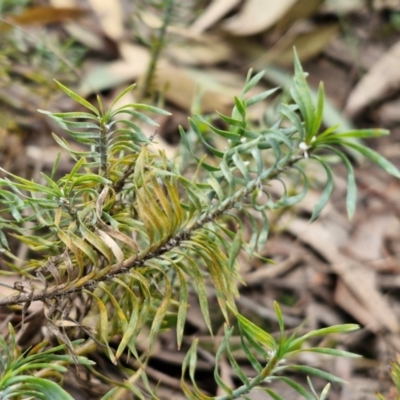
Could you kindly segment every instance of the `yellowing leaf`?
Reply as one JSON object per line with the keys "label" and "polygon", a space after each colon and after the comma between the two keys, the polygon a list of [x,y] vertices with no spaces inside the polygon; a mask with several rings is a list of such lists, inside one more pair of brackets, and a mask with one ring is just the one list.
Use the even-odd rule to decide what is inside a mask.
{"label": "yellowing leaf", "polygon": [[115,356],[112,351],[109,345],[109,339],[108,334],[109,336],[108,315],[107,310],[105,305],[101,299],[93,293],[89,291],[84,289],[84,292],[91,296],[95,300],[100,312],[99,331],[99,335],[103,343],[106,347],[111,361],[115,364],[117,363]]}
{"label": "yellowing leaf", "polygon": [[79,224],[80,233],[81,231],[83,237],[91,244],[101,253],[107,258],[108,262],[112,262],[113,257],[113,253],[111,251],[109,246],[107,246],[104,240],[102,240],[85,226],[81,220],[80,226]]}
{"label": "yellowing leaf", "polygon": [[[87,14],[87,10],[76,7],[60,7],[38,6],[37,7],[27,8],[20,14],[16,15],[9,15],[8,19],[11,23],[19,25],[30,25],[34,24],[41,25],[60,22],[67,20],[77,19]],[[0,31],[9,30],[12,26],[3,21],[0,25]]]}
{"label": "yellowing leaf", "polygon": [[108,247],[112,252],[119,263],[123,262],[124,260],[124,255],[122,251],[116,242],[112,239],[110,235],[109,235],[105,232],[97,228],[96,232],[102,240]]}

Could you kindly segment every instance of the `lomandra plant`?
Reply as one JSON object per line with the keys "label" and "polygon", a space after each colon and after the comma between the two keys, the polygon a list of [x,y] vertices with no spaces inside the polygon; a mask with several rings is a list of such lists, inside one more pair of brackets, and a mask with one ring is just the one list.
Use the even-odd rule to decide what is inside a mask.
{"label": "lomandra plant", "polygon": [[[75,165],[67,175],[57,179],[57,159],[50,176],[43,174],[41,183],[30,181],[3,171],[5,177],[0,180],[2,210],[0,240],[9,270],[2,273],[18,273],[22,278],[13,285],[17,294],[0,299],[0,306],[19,306],[24,317],[31,301],[43,302],[47,334],[55,336],[63,345],[52,349],[43,343],[20,355],[10,326],[10,348],[0,337],[0,398],[72,399],[70,395],[52,381],[45,379],[50,376],[60,384],[65,365],[75,363],[93,373],[95,367],[87,358],[94,349],[105,353],[114,364],[120,365],[122,357],[127,355],[136,360],[136,369],[129,372],[124,366],[125,381],[118,383],[102,399],[119,399],[129,391],[135,399],[157,398],[157,390],[146,377],[146,366],[160,330],[175,327],[178,348],[183,342],[190,293],[196,293],[207,328],[213,333],[209,309],[209,295],[211,286],[225,322],[224,337],[215,355],[215,383],[225,394],[214,397],[201,391],[195,377],[198,349],[198,341],[194,339],[183,362],[181,384],[183,392],[188,399],[230,399],[239,398],[254,389],[264,390],[272,399],[283,399],[273,388],[273,381],[282,381],[306,399],[325,399],[330,383],[318,395],[309,377],[316,376],[335,382],[342,381],[330,373],[310,366],[292,364],[290,360],[301,352],[311,352],[334,356],[355,356],[345,351],[313,346],[313,337],[356,330],[354,324],[327,327],[304,334],[286,332],[278,303],[274,303],[280,331],[278,336],[273,336],[239,313],[235,303],[238,296],[237,283],[241,281],[236,266],[238,253],[243,250],[250,257],[259,257],[267,240],[269,227],[267,210],[291,206],[301,201],[308,191],[307,165],[312,162],[320,164],[326,173],[326,183],[310,219],[315,220],[330,198],[334,184],[331,162],[342,162],[348,170],[347,210],[351,218],[356,207],[356,187],[353,169],[347,150],[359,152],[396,177],[400,177],[396,167],[377,153],[354,140],[388,134],[386,130],[370,129],[337,133],[337,126],[321,130],[324,102],[323,85],[319,88],[317,104],[313,104],[306,78],[299,61],[295,55],[295,73],[291,94],[294,102],[280,106],[281,115],[273,126],[256,128],[248,124],[248,108],[272,95],[276,90],[265,91],[249,98],[248,92],[262,79],[262,73],[248,77],[230,116],[219,114],[218,129],[212,118],[196,116],[190,119],[190,130],[180,129],[183,145],[197,165],[192,175],[180,170],[179,160],[168,159],[164,152],[150,152],[149,146],[154,138],[145,136],[139,124],[156,125],[147,113],[169,114],[161,109],[142,104],[127,104],[116,109],[115,105],[132,87],[127,87],[106,112],[99,97],[96,107],[58,82],[59,87],[87,111],[59,113],[40,111],[53,119],[78,142],[87,146],[87,151],[74,151],[65,139],[54,135],[55,141],[75,159]],[[35,256],[23,265],[9,249],[8,239],[10,235],[27,245]],[[234,389],[222,380],[219,369],[222,356],[228,360],[240,384]],[[240,346],[254,372],[240,365],[231,346],[232,335],[240,336]],[[287,376],[290,371],[302,372],[308,376],[308,390]],[[274,180],[280,181],[283,189],[279,198],[269,192],[269,184]],[[147,349],[138,348],[139,333],[148,333]],[[290,187],[292,179],[296,184],[296,192]],[[68,350],[67,354],[58,354],[62,347]],[[251,225],[251,235],[244,234]]]}

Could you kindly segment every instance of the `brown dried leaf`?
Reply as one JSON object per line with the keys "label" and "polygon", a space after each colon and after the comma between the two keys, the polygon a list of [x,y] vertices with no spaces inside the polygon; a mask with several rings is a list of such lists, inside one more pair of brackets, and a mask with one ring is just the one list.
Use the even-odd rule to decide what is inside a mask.
{"label": "brown dried leaf", "polygon": [[239,5],[240,0],[214,0],[201,14],[197,20],[189,27],[189,31],[195,34],[199,34],[203,32],[212,26],[221,18],[234,8],[238,3]]}
{"label": "brown dried leaf", "polygon": [[95,64],[93,68],[88,69],[81,84],[79,91],[80,95],[84,97],[94,92],[99,92],[103,90],[114,88],[122,84],[130,83],[144,74],[150,61],[150,56],[148,52],[144,47],[126,42],[119,43],[119,50],[123,59],[111,62],[99,63]]}
{"label": "brown dried leaf", "polygon": [[400,59],[400,41],[399,41],[389,49],[374,65],[370,70],[358,83],[353,90],[348,99],[345,109],[346,114],[350,116],[354,116],[367,106],[379,100],[388,95],[394,90],[398,89],[400,85],[400,71],[399,67]]}
{"label": "brown dried leaf", "polygon": [[[89,48],[98,51],[107,51],[107,44],[104,38],[101,34],[101,30],[98,28],[99,24],[95,17],[94,19],[92,12],[88,17],[80,20],[79,24],[75,22],[64,22],[64,28],[68,33],[72,37]],[[76,7],[80,4],[78,0],[49,0],[50,4],[55,7]]]}
{"label": "brown dried leaf", "polygon": [[356,320],[364,326],[367,326],[369,330],[375,331],[379,326],[379,324],[371,313],[360,302],[351,290],[346,286],[342,280],[338,280],[335,291],[334,296],[335,303],[337,304],[348,313],[353,316]]}
{"label": "brown dried leaf", "polygon": [[230,33],[237,36],[245,36],[257,34],[269,28],[279,21],[279,20],[296,2],[296,0],[284,0],[267,2],[264,0],[247,0],[238,14],[228,20],[223,24],[223,28]]}
{"label": "brown dried leaf", "polygon": [[373,5],[374,9],[378,10],[387,9],[396,10],[400,10],[400,4],[398,0],[374,0],[373,3]]}
{"label": "brown dried leaf", "polygon": [[117,42],[121,40],[123,36],[124,30],[124,24],[123,13],[121,5],[119,0],[108,1],[100,0],[88,0],[98,17],[102,28],[106,35],[112,39]]}
{"label": "brown dried leaf", "polygon": [[197,66],[204,66],[216,64],[228,60],[232,57],[232,47],[215,36],[204,36],[201,41],[192,41],[177,45],[170,45],[166,50],[166,55],[171,59],[176,61],[181,64]]}
{"label": "brown dried leaf", "polygon": [[[8,15],[7,20],[14,24],[21,25],[42,25],[61,22],[68,20],[79,18],[88,14],[88,10],[77,7],[62,7],[40,6],[37,7],[28,8],[18,15]],[[1,23],[0,27],[0,31],[8,30],[12,27],[6,23]]]}
{"label": "brown dried leaf", "polygon": [[305,220],[297,219],[290,224],[288,230],[302,241],[312,247],[330,263],[333,271],[339,276],[350,291],[365,309],[369,311],[375,319],[377,321],[392,332],[399,332],[399,324],[393,310],[381,293],[378,291],[376,281],[376,273],[372,270],[345,256],[339,251],[334,237],[331,232],[325,228],[319,220],[310,226]]}
{"label": "brown dried leaf", "polygon": [[366,5],[366,0],[326,0],[324,6],[324,11],[339,14],[341,15],[346,14],[353,12],[362,10]]}
{"label": "brown dried leaf", "polygon": [[293,63],[293,47],[295,47],[302,62],[309,60],[319,54],[339,31],[339,25],[335,23],[327,25],[315,27],[311,27],[309,24],[305,25],[302,21],[292,27],[276,44],[272,49],[266,52],[264,48],[259,49],[261,57],[256,60],[253,64],[255,69],[261,69],[270,64],[274,64],[282,66],[291,66]]}
{"label": "brown dried leaf", "polygon": [[203,71],[187,68],[178,68],[165,61],[159,63],[156,75],[155,84],[164,94],[169,101],[183,109],[189,109],[196,95],[201,95],[201,109],[203,113],[212,112],[218,110],[223,113],[228,113],[232,105],[234,96],[240,91],[240,85],[243,81],[240,75],[235,75],[237,79],[237,85],[229,87],[211,70]]}
{"label": "brown dried leaf", "polygon": [[[399,323],[394,311],[382,294],[378,291],[376,281],[376,273],[373,271],[355,263],[344,259],[341,263],[333,265],[334,271],[340,275],[344,283],[353,295],[360,303],[373,317],[379,324],[382,328],[383,326],[393,333],[399,332]],[[360,311],[354,310],[355,313]],[[357,317],[354,313],[353,316]]]}
{"label": "brown dried leaf", "polygon": [[387,214],[382,215],[373,215],[362,221],[358,224],[353,234],[347,244],[347,251],[361,261],[375,261],[384,257],[383,250],[384,241],[388,233],[390,227],[394,227],[399,228],[399,221],[394,216]]}
{"label": "brown dried leaf", "polygon": [[276,30],[280,32],[286,32],[295,22],[306,19],[314,15],[320,6],[323,2],[323,0],[297,0],[293,6],[279,20],[276,25]]}

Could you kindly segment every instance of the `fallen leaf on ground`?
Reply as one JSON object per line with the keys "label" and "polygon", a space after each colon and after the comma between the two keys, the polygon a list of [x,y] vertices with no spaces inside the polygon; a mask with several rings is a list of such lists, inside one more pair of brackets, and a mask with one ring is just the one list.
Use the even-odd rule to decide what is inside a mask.
{"label": "fallen leaf on ground", "polygon": [[239,13],[229,19],[222,25],[224,29],[233,35],[244,36],[253,35],[264,31],[274,25],[296,2],[296,0],[289,0],[271,1],[267,2],[264,0],[247,0]]}
{"label": "fallen leaf on ground", "polygon": [[124,22],[122,8],[119,0],[108,1],[100,0],[88,0],[96,14],[100,22],[101,27],[108,37],[112,39],[117,42],[122,39],[124,32]]}
{"label": "fallen leaf on ground", "polygon": [[351,93],[348,99],[345,109],[346,114],[350,116],[355,116],[364,108],[383,98],[385,96],[398,89],[400,85],[400,70],[399,66],[400,60],[400,40],[396,44],[391,47],[387,53],[382,56],[364,77],[360,80]]}
{"label": "fallen leaf on ground", "polygon": [[[99,35],[100,31],[95,29],[98,26],[93,21],[93,13],[92,13],[88,18],[80,19],[79,23],[75,22],[65,22],[64,25],[65,30],[75,39],[89,48],[98,51],[105,51],[106,45],[103,38]],[[49,0],[51,5],[55,7],[77,7],[79,4],[77,0]]]}
{"label": "fallen leaf on ground", "polygon": [[[13,24],[22,25],[42,25],[56,23],[79,18],[87,14],[89,10],[78,7],[61,7],[41,6],[28,8],[20,14],[16,15],[8,15],[7,20]],[[8,22],[2,22],[0,25],[0,31],[8,30],[13,26],[6,23]]]}
{"label": "fallen leaf on ground", "polygon": [[189,31],[196,34],[200,34],[209,28],[230,11],[238,4],[240,3],[240,0],[214,0],[201,14],[195,22],[189,27]]}

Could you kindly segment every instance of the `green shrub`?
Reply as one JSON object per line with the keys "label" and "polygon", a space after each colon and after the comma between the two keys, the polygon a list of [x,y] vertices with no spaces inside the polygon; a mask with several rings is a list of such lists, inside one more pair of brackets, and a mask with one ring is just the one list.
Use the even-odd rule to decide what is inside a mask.
{"label": "green shrub", "polygon": [[[169,114],[161,109],[143,104],[130,104],[117,108],[113,107],[133,86],[121,93],[107,112],[99,99],[96,107],[58,82],[61,89],[87,111],[60,113],[41,111],[51,117],[77,141],[87,147],[86,151],[74,151],[65,139],[54,135],[55,141],[75,159],[75,165],[67,175],[57,179],[57,159],[50,176],[42,174],[43,183],[33,182],[8,173],[0,181],[1,220],[0,243],[11,270],[26,278],[14,284],[19,294],[0,300],[2,306],[20,305],[24,314],[31,301],[43,301],[47,327],[69,351],[69,356],[54,355],[63,346],[43,351],[45,344],[38,345],[40,349],[16,356],[17,346],[11,329],[11,348],[0,338],[2,357],[0,383],[1,398],[71,398],[58,385],[37,376],[45,369],[57,371],[56,379],[64,369],[60,362],[82,364],[92,372],[91,362],[83,357],[95,348],[106,353],[115,365],[123,354],[128,353],[137,360],[138,369],[132,373],[133,378],[112,389],[103,399],[119,398],[124,390],[139,398],[158,397],[146,378],[146,365],[159,331],[175,326],[178,348],[182,344],[190,292],[196,292],[205,322],[212,334],[207,285],[213,285],[219,308],[226,322],[223,340],[215,356],[215,383],[227,393],[214,399],[235,399],[259,386],[274,399],[282,398],[269,387],[270,382],[281,380],[307,399],[325,399],[329,389],[329,383],[320,396],[316,393],[309,379],[309,392],[286,375],[287,371],[298,371],[336,383],[342,380],[320,369],[290,363],[290,358],[301,352],[313,352],[336,356],[356,356],[348,352],[311,346],[310,339],[318,336],[355,330],[355,324],[328,327],[304,334],[286,334],[280,307],[274,303],[281,333],[277,339],[240,314],[235,305],[240,279],[236,266],[237,255],[242,249],[251,257],[259,257],[268,237],[269,224],[266,211],[292,206],[305,198],[309,185],[305,168],[311,162],[319,163],[326,173],[326,184],[310,218],[315,221],[330,198],[334,184],[330,163],[340,161],[346,166],[348,179],[347,208],[350,217],[354,214],[356,203],[356,187],[353,169],[346,150],[360,153],[396,177],[400,174],[392,164],[377,153],[361,144],[358,140],[388,134],[385,130],[369,129],[337,133],[337,125],[321,131],[324,102],[323,85],[319,88],[317,104],[313,104],[304,73],[296,55],[294,83],[291,92],[294,103],[280,105],[281,115],[273,126],[256,128],[248,124],[247,109],[273,94],[275,89],[248,98],[248,93],[262,79],[262,73],[248,77],[230,116],[218,115],[228,129],[217,128],[210,117],[191,117],[189,131],[180,128],[184,153],[197,163],[192,175],[180,169],[179,160],[168,159],[163,152],[155,153],[147,148],[153,139],[143,134],[138,122],[156,126],[146,113]],[[194,339],[182,367],[182,390],[189,399],[209,399],[197,386],[195,378],[197,343]],[[26,244],[36,256],[21,268],[8,246],[9,234]],[[241,349],[255,372],[250,376],[239,366],[229,342],[235,328],[241,340]],[[219,376],[219,359],[227,357],[241,385],[232,391]],[[268,193],[268,184],[274,179],[282,183],[283,193],[278,200]],[[148,347],[145,353],[138,352],[136,342],[140,332],[148,332]],[[245,218],[253,229],[249,238],[245,240]],[[294,193],[288,187],[292,179],[301,187]],[[109,345],[112,337],[120,337],[116,350]],[[223,148],[213,145],[215,137],[226,144]],[[89,319],[96,322],[94,331],[85,325]],[[71,340],[85,336],[85,343]],[[130,383],[141,378],[141,385]],[[32,375],[25,377],[24,370],[29,370]],[[31,232],[25,229],[28,222]]]}

